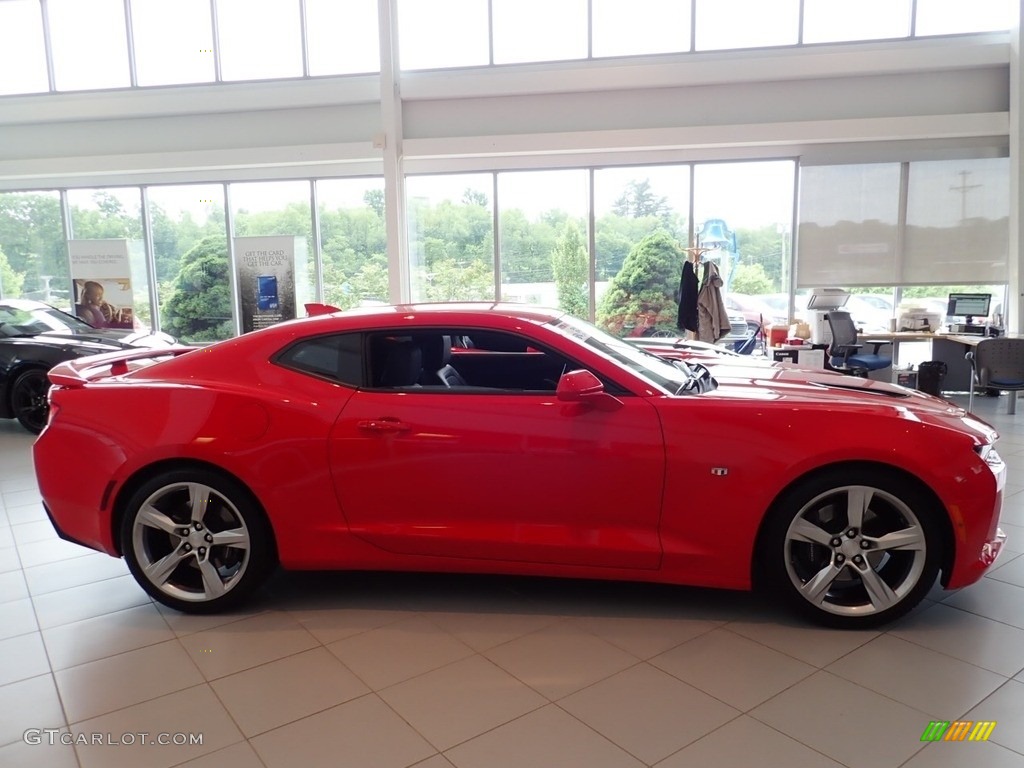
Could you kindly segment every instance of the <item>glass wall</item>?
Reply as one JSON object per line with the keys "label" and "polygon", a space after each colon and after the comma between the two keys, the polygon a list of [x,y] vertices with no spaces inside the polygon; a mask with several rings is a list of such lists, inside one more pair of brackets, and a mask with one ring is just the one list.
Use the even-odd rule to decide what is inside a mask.
{"label": "glass wall", "polygon": [[[804,311],[808,293],[816,287],[842,287],[852,292],[849,307],[866,330],[885,330],[909,306],[939,313],[948,293],[985,291],[993,294],[991,318],[1005,316],[1009,220],[1008,159],[993,159],[805,167],[801,171],[799,248],[795,275],[791,253],[795,160],[495,172],[407,177],[409,289],[413,301],[506,300],[558,307],[624,335],[676,334],[681,268],[696,248],[703,262],[717,265],[730,318],[750,327],[788,323]],[[160,327],[185,341],[209,341],[233,336],[237,328],[224,193],[230,192],[235,237],[287,237],[296,254],[296,315],[318,298],[342,308],[390,302],[384,182],[374,177],[146,187],[145,196]],[[36,298],[70,309],[74,301],[58,192],[0,193],[0,293]],[[70,226],[75,240],[124,240],[130,256],[125,289],[139,324],[150,325],[150,276],[144,242],[141,188],[69,189]],[[318,204],[315,223],[309,206],[315,189]],[[797,296],[791,312],[791,284]]]}
{"label": "glass wall", "polygon": [[132,0],[131,8],[137,83],[141,86],[209,82],[215,80],[215,70],[213,50],[213,33],[209,0],[178,0],[172,5],[162,0]]}
{"label": "glass wall", "polygon": [[381,178],[323,180],[316,182],[319,216],[320,251],[323,270],[323,298],[326,303],[344,309],[372,304],[388,303],[389,295],[384,186]]}
{"label": "glass wall", "polygon": [[47,5],[56,90],[61,91],[125,87],[130,85],[124,5],[122,0],[49,0]]}
{"label": "glass wall", "polygon": [[500,237],[501,299],[561,308],[584,319],[590,316],[589,291],[590,263],[588,241],[589,176],[583,169],[553,171],[509,172],[498,174],[498,198]]}
{"label": "glass wall", "polygon": [[784,296],[788,306],[790,250],[787,235],[792,217],[795,177],[795,161],[784,161],[699,164],[694,168],[694,215],[696,244],[710,249],[701,258],[717,264],[723,283],[723,292],[730,314],[742,316],[749,326],[788,319],[788,311],[783,312],[777,307]]}
{"label": "glass wall", "polygon": [[[304,305],[316,298],[317,271],[312,231],[311,198],[312,190],[310,181],[282,181],[277,182],[239,183],[230,185],[229,190],[233,213],[234,235],[235,239],[246,237],[285,237],[290,239],[289,245],[294,255],[294,298],[296,315],[304,315]],[[252,275],[254,283],[239,285],[239,293],[245,305],[246,291],[254,295],[258,290],[255,280],[259,275]],[[245,274],[243,263],[244,254],[236,246],[235,257],[240,276]],[[278,289],[282,293],[289,291],[287,302],[291,302],[290,287],[281,284]]]}
{"label": "glass wall", "polygon": [[587,57],[587,0],[560,0],[556,4],[545,0],[491,0],[493,16],[492,27],[494,64],[582,59]]}
{"label": "glass wall", "polygon": [[[95,325],[144,328],[153,326],[150,299],[150,276],[143,239],[141,191],[138,187],[85,189],[70,190],[67,195],[70,214],[70,230],[75,241],[96,240],[124,241],[129,261],[127,266],[118,263],[123,252],[119,246],[88,252],[78,249],[70,255],[73,281],[72,288],[76,314]],[[100,314],[91,317],[84,314],[90,299],[100,305]],[[94,290],[86,283],[98,283]]]}
{"label": "glass wall", "polygon": [[231,320],[230,282],[228,278],[228,254],[223,185],[155,186],[147,189],[161,329],[179,338],[191,341],[212,340],[233,335],[235,326]]}
{"label": "glass wall", "polygon": [[48,90],[48,80],[41,8],[37,0],[9,0],[0,4],[0,74],[0,95],[26,93],[44,92]]}
{"label": "glass wall", "polygon": [[65,309],[71,309],[70,277],[64,229],[62,219],[60,193],[55,190],[23,193],[0,193],[0,294],[0,298],[25,298],[48,302]]}
{"label": "glass wall", "polygon": [[[916,0],[688,0],[490,0],[398,0],[396,20],[402,69],[467,67],[636,55],[645,55],[888,38],[966,33],[1013,29],[1020,8],[1014,0]],[[212,0],[219,35],[215,38],[210,0],[49,0],[0,0],[0,95],[38,92],[48,90],[43,14],[46,9],[57,91],[158,85],[378,72],[380,68],[377,0],[264,0],[254,14],[251,0]],[[125,21],[126,4],[132,17],[131,41]],[[916,18],[911,26],[911,8],[916,6]],[[213,63],[220,57],[221,74]],[[136,72],[128,72],[133,58]]]}
{"label": "glass wall", "polygon": [[906,37],[910,34],[911,0],[804,0],[803,43],[821,43],[860,39],[865,40]]}
{"label": "glass wall", "polygon": [[[437,0],[428,3],[421,0],[398,0],[399,61],[402,69],[421,69],[482,66],[490,63],[489,25],[488,4],[477,0]],[[451,19],[459,19],[459,24],[453,24]]]}
{"label": "glass wall", "polygon": [[375,72],[380,68],[379,49],[378,12],[376,0],[305,0],[309,74],[314,76],[340,74]]}
{"label": "glass wall", "polygon": [[295,0],[260,0],[258,12],[254,12],[252,0],[217,0],[218,26],[221,67],[224,80],[248,80],[270,78],[293,78],[303,76],[302,44],[299,7]]}
{"label": "glass wall", "polygon": [[665,53],[687,51],[690,46],[690,10],[688,4],[674,0],[592,0],[592,56],[602,57]]}
{"label": "glass wall", "polygon": [[708,50],[790,45],[798,43],[800,0],[775,0],[768,2],[753,0],[696,0],[695,49],[699,51]]}
{"label": "glass wall", "polygon": [[406,182],[411,298],[415,301],[491,300],[496,298],[494,273],[494,175],[482,174],[408,177]]}
{"label": "glass wall", "polygon": [[674,333],[677,328],[678,293],[685,248],[689,244],[690,166],[676,166],[612,168],[594,171],[595,261],[595,296],[597,303],[596,317],[599,324],[615,334],[632,335],[665,331]]}

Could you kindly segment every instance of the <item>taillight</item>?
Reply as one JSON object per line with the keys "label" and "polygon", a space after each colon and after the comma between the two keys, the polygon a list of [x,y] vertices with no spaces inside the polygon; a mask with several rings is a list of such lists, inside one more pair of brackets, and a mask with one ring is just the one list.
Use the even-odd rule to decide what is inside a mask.
{"label": "taillight", "polygon": [[55,388],[51,387],[47,394],[48,408],[48,418],[47,423],[48,425],[52,423],[60,409],[60,407],[53,399],[52,395]]}

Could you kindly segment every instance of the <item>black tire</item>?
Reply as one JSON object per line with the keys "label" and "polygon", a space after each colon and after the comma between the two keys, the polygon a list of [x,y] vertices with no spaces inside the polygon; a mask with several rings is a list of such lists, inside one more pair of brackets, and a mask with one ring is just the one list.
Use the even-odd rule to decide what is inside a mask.
{"label": "black tire", "polygon": [[128,500],[120,531],[122,550],[132,574],[145,591],[160,603],[187,613],[213,613],[231,609],[248,597],[266,578],[276,563],[276,553],[271,530],[262,511],[250,492],[235,480],[203,468],[166,471],[143,484]]}
{"label": "black tire", "polygon": [[760,543],[759,556],[766,585],[794,609],[817,623],[840,628],[866,628],[880,625],[906,614],[924,598],[938,575],[942,537],[928,495],[897,475],[881,469],[860,467],[830,471],[812,477],[786,492],[771,509]]}
{"label": "black tire", "polygon": [[47,398],[50,383],[47,376],[47,371],[39,368],[33,368],[23,372],[15,379],[11,389],[11,409],[15,417],[24,428],[34,434],[39,434],[47,424],[49,409]]}

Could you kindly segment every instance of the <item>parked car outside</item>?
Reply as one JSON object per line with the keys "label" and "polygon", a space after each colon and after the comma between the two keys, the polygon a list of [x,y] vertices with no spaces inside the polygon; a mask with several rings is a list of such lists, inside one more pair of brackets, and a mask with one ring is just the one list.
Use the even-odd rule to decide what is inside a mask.
{"label": "parked car outside", "polygon": [[786,310],[781,311],[765,302],[762,297],[729,292],[725,296],[726,309],[732,314],[741,314],[749,326],[759,327],[774,324],[781,324],[786,318]]}
{"label": "parked car outside", "polygon": [[58,363],[84,356],[133,348],[150,348],[174,345],[175,340],[167,334],[127,330],[97,329],[76,317],[44,303],[25,299],[1,299],[0,304],[0,418],[15,418],[29,431],[36,433],[42,430],[47,418],[46,392],[49,385],[46,375],[50,368]]}

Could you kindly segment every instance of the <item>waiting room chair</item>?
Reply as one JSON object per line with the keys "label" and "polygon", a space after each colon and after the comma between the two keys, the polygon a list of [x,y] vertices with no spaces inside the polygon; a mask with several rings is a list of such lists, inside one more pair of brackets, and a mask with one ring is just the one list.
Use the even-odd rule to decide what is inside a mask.
{"label": "waiting room chair", "polygon": [[835,310],[827,313],[826,317],[832,333],[832,340],[828,350],[831,367],[844,373],[866,377],[869,371],[884,369],[892,365],[892,359],[878,354],[880,347],[889,342],[882,340],[865,340],[873,346],[873,353],[862,353],[863,344],[858,343],[858,330],[849,312]]}
{"label": "waiting room chair", "polygon": [[990,389],[1010,391],[1007,414],[1015,414],[1017,392],[1024,389],[1024,338],[993,337],[981,340],[972,350],[966,353],[966,357],[971,363],[972,373],[970,385],[968,410],[973,410],[973,400],[976,387],[981,390]]}

